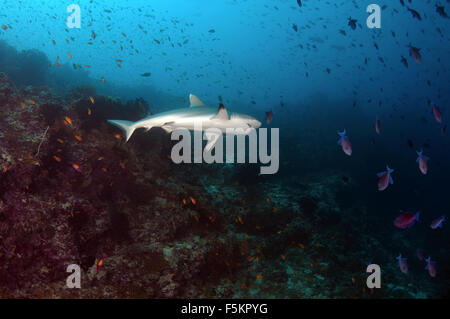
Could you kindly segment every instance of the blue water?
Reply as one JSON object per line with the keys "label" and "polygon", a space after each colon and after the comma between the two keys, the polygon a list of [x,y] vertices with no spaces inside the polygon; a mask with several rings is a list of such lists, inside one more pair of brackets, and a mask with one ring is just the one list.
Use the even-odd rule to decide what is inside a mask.
{"label": "blue water", "polygon": [[[280,170],[276,175],[266,177],[268,183],[298,187],[298,183],[312,175],[322,180],[337,173],[349,177],[355,188],[340,199],[342,206],[365,207],[370,218],[378,224],[371,232],[393,235],[382,244],[395,246],[384,260],[394,265],[400,249],[409,249],[409,259],[415,258],[413,247],[424,246],[438,261],[439,277],[419,279],[435,281],[448,288],[450,263],[448,225],[437,231],[430,231],[429,224],[433,218],[449,213],[450,136],[440,131],[448,124],[450,45],[449,36],[450,20],[436,13],[436,4],[443,5],[450,14],[450,1],[405,1],[404,7],[399,0],[376,2],[381,8],[381,29],[368,29],[366,7],[374,1],[302,1],[302,8],[293,0],[228,0],[220,1],[200,0],[106,1],[82,0],[74,2],[81,7],[81,29],[67,28],[67,1],[20,1],[4,0],[0,14],[0,24],[8,28],[0,30],[0,71],[10,76],[17,85],[51,86],[60,95],[79,84],[91,85],[101,94],[127,99],[145,98],[153,113],[187,106],[189,93],[194,93],[209,105],[218,105],[221,100],[229,110],[252,115],[269,127],[280,128]],[[424,220],[404,236],[391,224],[400,210],[423,211]],[[387,164],[394,169],[394,183],[386,191],[378,192],[376,174],[384,170]],[[346,156],[337,144],[338,132],[346,129],[353,146],[352,157]],[[420,148],[430,158],[428,175],[421,175],[415,161]],[[431,111],[431,101],[439,106],[443,114],[443,123],[437,123]],[[422,63],[416,63],[410,55],[409,44],[420,49]],[[265,112],[273,110],[274,116],[271,125],[265,124]],[[40,52],[28,58],[19,55],[22,50]],[[422,20],[414,19],[408,7],[420,12]],[[374,132],[377,115],[381,123],[381,135]],[[348,17],[358,20],[354,31],[348,24]],[[402,56],[407,59],[408,68],[401,61]]]}

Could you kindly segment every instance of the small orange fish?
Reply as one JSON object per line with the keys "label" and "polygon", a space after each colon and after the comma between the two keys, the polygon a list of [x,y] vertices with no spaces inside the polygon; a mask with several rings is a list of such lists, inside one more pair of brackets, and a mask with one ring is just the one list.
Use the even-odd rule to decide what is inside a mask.
{"label": "small orange fish", "polygon": [[283,261],[286,260],[286,256],[284,255],[280,255]]}
{"label": "small orange fish", "polygon": [[122,137],[120,134],[115,134],[114,137],[119,140],[123,138]]}
{"label": "small orange fish", "polygon": [[99,158],[96,160],[101,161],[105,158],[103,157],[97,157]]}
{"label": "small orange fish", "polygon": [[72,162],[72,166],[77,172],[81,173],[81,171],[82,171],[80,166],[77,164]]}
{"label": "small orange fish", "polygon": [[241,224],[243,224],[243,220],[241,216],[238,216],[237,219]]}
{"label": "small orange fish", "polygon": [[68,51],[67,55],[68,53],[69,59],[72,59],[72,56]]}
{"label": "small orange fish", "polygon": [[66,116],[64,119],[68,124],[72,125],[72,119],[71,121],[70,117]]}
{"label": "small orange fish", "polygon": [[263,278],[262,274],[259,274],[255,277],[258,279],[262,279]]}
{"label": "small orange fish", "polygon": [[253,261],[255,257],[249,257],[248,260],[250,262],[252,262]]}
{"label": "small orange fish", "polygon": [[299,243],[298,246],[303,249],[306,247],[301,243]]}
{"label": "small orange fish", "polygon": [[182,201],[185,206],[187,203],[186,199],[183,199]]}
{"label": "small orange fish", "polygon": [[266,198],[266,201],[269,205],[271,203],[270,198]]}
{"label": "small orange fish", "polygon": [[190,196],[189,198],[193,205],[194,204],[195,205],[196,204],[196,200],[192,197]]}
{"label": "small orange fish", "polygon": [[54,63],[58,66],[56,67],[61,67],[61,64],[58,62]]}
{"label": "small orange fish", "polygon": [[351,278],[353,284],[355,284],[356,281],[354,277]]}
{"label": "small orange fish", "polygon": [[119,164],[122,169],[125,169],[126,167],[124,163],[122,162],[119,163]]}
{"label": "small orange fish", "polygon": [[53,158],[56,160],[54,161],[61,162],[61,158],[59,157],[54,155]]}
{"label": "small orange fish", "polygon": [[21,103],[21,106],[24,111],[25,109],[25,105],[22,101]]}
{"label": "small orange fish", "polygon": [[32,99],[30,99],[29,102],[30,104],[35,105],[35,101]]}
{"label": "small orange fish", "polygon": [[93,97],[91,95],[89,98],[92,104],[95,104],[95,101]]}
{"label": "small orange fish", "polygon": [[73,136],[76,137],[74,138],[80,142],[82,142],[82,137],[78,135]]}
{"label": "small orange fish", "polygon": [[64,142],[62,139],[58,138],[57,141],[58,142],[61,144],[65,143]]}
{"label": "small orange fish", "polygon": [[89,107],[88,109],[88,115],[90,116],[92,113],[91,109]]}
{"label": "small orange fish", "polygon": [[102,267],[104,263],[104,259],[102,256],[97,263],[96,267],[97,271],[98,273]]}

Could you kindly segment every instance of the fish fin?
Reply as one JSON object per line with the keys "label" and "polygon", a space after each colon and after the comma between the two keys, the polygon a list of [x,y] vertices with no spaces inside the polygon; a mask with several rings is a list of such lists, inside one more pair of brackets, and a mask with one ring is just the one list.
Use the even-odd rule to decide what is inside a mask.
{"label": "fish fin", "polygon": [[388,172],[381,172],[376,174],[378,178],[379,177],[380,178],[381,177],[387,173]]}
{"label": "fish fin", "polygon": [[[126,136],[126,142],[127,142],[135,130],[136,128],[136,124],[135,122],[120,120],[106,120],[110,123],[117,127],[118,127],[123,130]],[[150,127],[146,129],[148,130],[152,127]]]}
{"label": "fish fin", "polygon": [[174,128],[170,126],[161,126],[162,130],[163,129],[168,133],[170,133],[174,131]]}
{"label": "fish fin", "polygon": [[190,107],[194,107],[205,106],[205,104],[196,96],[192,94],[190,94],[189,97],[190,103]]}
{"label": "fish fin", "polygon": [[420,155],[419,155],[416,160],[416,163],[419,163],[420,159]]}
{"label": "fish fin", "polygon": [[215,119],[224,120],[229,120],[229,116],[227,110],[223,104],[220,104],[217,114],[211,119]]}
{"label": "fish fin", "polygon": [[342,145],[342,136],[337,142],[338,145]]}
{"label": "fish fin", "polygon": [[204,149],[204,152],[210,152],[213,147],[221,136],[221,134],[219,134],[211,132],[205,132],[205,136],[207,137],[208,141]]}
{"label": "fish fin", "polygon": [[394,182],[392,176],[389,177],[389,182],[390,184],[394,184]]}

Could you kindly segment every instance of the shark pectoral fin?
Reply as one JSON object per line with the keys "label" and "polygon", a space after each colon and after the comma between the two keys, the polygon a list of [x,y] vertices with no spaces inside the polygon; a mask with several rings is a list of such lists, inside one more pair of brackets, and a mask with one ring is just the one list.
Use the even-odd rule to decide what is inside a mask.
{"label": "shark pectoral fin", "polygon": [[229,120],[229,116],[227,110],[223,104],[220,104],[217,114],[213,117],[212,118],[212,119],[223,120]]}
{"label": "shark pectoral fin", "polygon": [[205,105],[198,97],[192,94],[190,94],[189,97],[190,103],[190,107],[194,107],[203,106]]}
{"label": "shark pectoral fin", "polygon": [[205,132],[205,136],[207,137],[208,141],[204,149],[204,152],[210,152],[211,150],[218,140],[222,135],[220,134],[209,132]]}
{"label": "shark pectoral fin", "polygon": [[170,133],[174,131],[174,128],[170,126],[162,126],[161,128],[165,130],[167,133]]}

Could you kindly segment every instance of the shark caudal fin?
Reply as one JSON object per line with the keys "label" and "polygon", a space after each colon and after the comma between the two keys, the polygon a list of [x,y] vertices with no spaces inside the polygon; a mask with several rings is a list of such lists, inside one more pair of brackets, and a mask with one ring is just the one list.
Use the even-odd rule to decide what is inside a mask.
{"label": "shark caudal fin", "polygon": [[126,142],[127,142],[133,133],[136,128],[134,122],[122,120],[107,120],[107,121],[115,126],[116,126],[123,130],[126,136]]}

